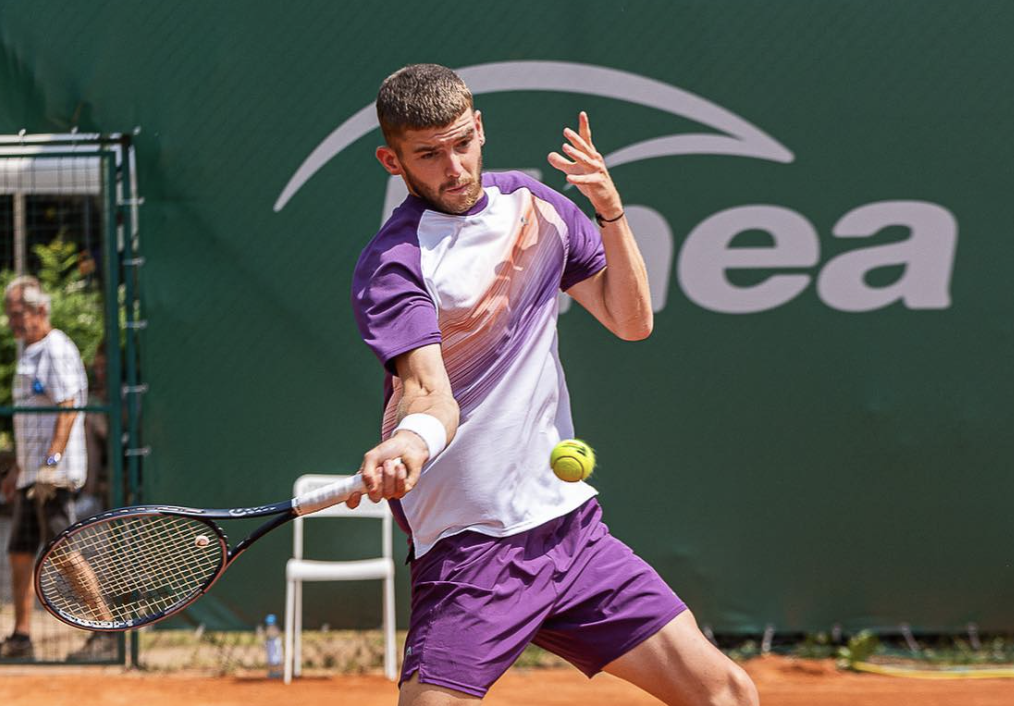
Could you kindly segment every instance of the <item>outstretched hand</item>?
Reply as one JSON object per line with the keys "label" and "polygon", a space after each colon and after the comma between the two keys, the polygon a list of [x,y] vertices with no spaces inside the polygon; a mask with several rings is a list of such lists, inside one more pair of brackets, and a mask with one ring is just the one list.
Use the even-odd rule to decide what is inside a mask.
{"label": "outstretched hand", "polygon": [[607,170],[603,156],[596,150],[592,141],[591,131],[587,113],[582,110],[579,116],[579,128],[577,132],[568,127],[564,129],[564,135],[570,143],[563,144],[562,149],[566,157],[554,151],[548,155],[548,161],[552,166],[566,174],[568,183],[574,185],[591,203],[596,212],[602,215],[606,220],[610,220],[622,214],[623,208],[619,194]]}

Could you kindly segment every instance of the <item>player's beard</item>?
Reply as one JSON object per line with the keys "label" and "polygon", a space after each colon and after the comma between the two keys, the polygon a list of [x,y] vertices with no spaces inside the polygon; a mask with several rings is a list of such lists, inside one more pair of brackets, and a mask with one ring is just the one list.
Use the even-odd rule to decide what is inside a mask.
{"label": "player's beard", "polygon": [[[447,213],[459,215],[469,211],[479,200],[483,194],[481,179],[483,162],[481,153],[478,159],[475,173],[453,182],[448,182],[435,189],[427,186],[415,179],[409,171],[403,169],[403,173],[412,192],[440,211]],[[466,187],[461,193],[447,194],[447,189],[457,187],[467,183]]]}

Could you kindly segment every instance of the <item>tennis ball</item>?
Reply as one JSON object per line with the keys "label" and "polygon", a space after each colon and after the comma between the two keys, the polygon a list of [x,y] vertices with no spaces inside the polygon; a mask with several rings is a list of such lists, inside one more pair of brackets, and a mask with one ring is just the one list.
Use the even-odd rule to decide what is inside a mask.
{"label": "tennis ball", "polygon": [[595,462],[595,455],[593,449],[584,441],[577,439],[568,439],[560,442],[553,448],[550,458],[550,466],[557,477],[566,482],[576,482],[588,478],[594,470]]}

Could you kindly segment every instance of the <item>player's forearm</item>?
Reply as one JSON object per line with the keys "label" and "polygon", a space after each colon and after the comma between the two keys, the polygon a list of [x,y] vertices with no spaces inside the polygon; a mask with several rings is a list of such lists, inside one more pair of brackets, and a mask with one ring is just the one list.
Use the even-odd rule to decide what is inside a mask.
{"label": "player's forearm", "polygon": [[622,217],[615,221],[602,224],[602,238],[607,267],[603,275],[603,303],[611,323],[610,330],[624,340],[640,340],[649,336],[653,327],[653,315],[646,267],[626,218]]}
{"label": "player's forearm", "polygon": [[449,389],[429,389],[407,385],[397,410],[397,421],[399,422],[410,414],[426,414],[434,417],[442,423],[446,432],[446,442],[450,443],[454,436],[458,427],[460,411],[457,403]]}
{"label": "player's forearm", "polygon": [[583,111],[579,115],[579,131],[566,128],[563,133],[568,142],[561,147],[567,158],[554,151],[547,156],[550,164],[566,174],[568,183],[575,186],[588,199],[602,221],[602,236],[607,264],[606,270],[578,294],[580,302],[616,335],[627,340],[641,340],[651,333],[653,320],[646,268],[623,212],[622,199],[607,169],[604,156],[594,148],[588,114]]}
{"label": "player's forearm", "polygon": [[[423,464],[434,459],[454,437],[458,425],[459,411],[442,358],[441,345],[435,343],[417,348],[398,356],[395,360],[395,368],[402,387],[397,412],[398,425],[394,433],[384,442],[373,450],[391,460],[397,455],[405,462],[411,474],[417,474]],[[375,461],[368,453],[363,462],[367,467]]]}

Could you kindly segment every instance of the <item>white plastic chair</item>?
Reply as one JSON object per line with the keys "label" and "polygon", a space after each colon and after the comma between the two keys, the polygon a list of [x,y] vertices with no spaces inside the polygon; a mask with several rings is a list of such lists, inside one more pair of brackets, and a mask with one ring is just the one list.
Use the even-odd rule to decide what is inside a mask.
{"label": "white plastic chair", "polygon": [[[286,602],[285,625],[284,681],[290,684],[293,674],[299,676],[301,672],[302,581],[337,581],[383,579],[383,626],[385,641],[384,664],[385,675],[391,680],[396,679],[394,584],[394,562],[392,556],[392,517],[386,501],[375,503],[364,497],[359,507],[352,511],[343,503],[294,520],[293,556],[286,564]],[[316,561],[303,558],[303,523],[305,519],[334,517],[381,519],[383,556],[373,559],[346,561]],[[299,477],[294,484],[294,494],[299,495],[346,477],[339,475],[320,475],[310,474]]]}

